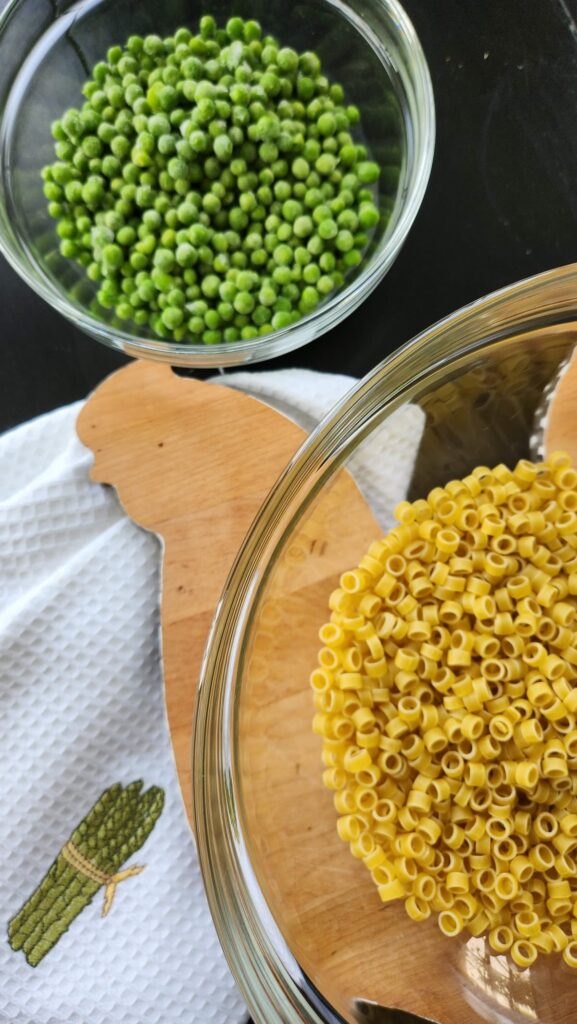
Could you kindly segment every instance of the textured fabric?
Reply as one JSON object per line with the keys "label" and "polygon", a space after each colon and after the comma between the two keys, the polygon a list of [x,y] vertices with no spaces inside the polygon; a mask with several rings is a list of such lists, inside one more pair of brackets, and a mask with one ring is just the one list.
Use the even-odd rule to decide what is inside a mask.
{"label": "textured fabric", "polygon": [[[237,1024],[246,1013],[220,949],[204,896],[196,854],[183,811],[164,714],[159,647],[159,541],[127,520],[112,490],[88,481],[91,456],[75,437],[78,403],[25,424],[0,439],[0,640],[2,731],[0,829],[0,924],[5,936],[7,923],[31,895],[71,833],[106,788],[140,778],[165,790],[165,809],[141,850],[128,862],[148,865],[143,873],[120,883],[110,916],[100,919],[102,890],[36,969],[29,966],[21,953],[0,942],[0,1023],[14,1024]],[[231,375],[218,381],[254,393],[310,428],[353,383],[352,379],[298,370]],[[386,513],[405,493],[422,427],[421,411],[407,408],[392,417],[372,456],[356,469],[368,496]]]}

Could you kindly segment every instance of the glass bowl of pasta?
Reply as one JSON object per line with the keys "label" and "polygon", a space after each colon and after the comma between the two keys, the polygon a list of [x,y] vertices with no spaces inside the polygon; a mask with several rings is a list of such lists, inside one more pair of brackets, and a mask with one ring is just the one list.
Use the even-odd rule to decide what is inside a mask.
{"label": "glass bowl of pasta", "polygon": [[[512,285],[459,311],[402,347],[355,386],[303,445],[273,489],[238,555],[213,624],[202,673],[194,738],[195,829],[208,897],[223,947],[256,1022],[268,1024],[420,1020],[459,1024],[573,1021],[577,991],[577,554],[577,474],[568,455],[554,450],[546,404],[577,341],[577,264]],[[568,428],[566,448],[577,447]],[[571,401],[561,423],[569,424]]]}

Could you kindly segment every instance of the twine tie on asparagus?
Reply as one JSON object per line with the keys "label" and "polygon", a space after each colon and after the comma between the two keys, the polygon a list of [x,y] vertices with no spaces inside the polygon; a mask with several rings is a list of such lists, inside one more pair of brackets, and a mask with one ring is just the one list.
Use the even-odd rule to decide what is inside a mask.
{"label": "twine tie on asparagus", "polygon": [[83,855],[72,842],[68,841],[61,850],[62,857],[74,868],[86,877],[98,884],[106,887],[101,917],[106,917],[112,906],[117,886],[127,878],[140,874],[146,868],[142,866],[133,866],[110,875],[100,869]]}

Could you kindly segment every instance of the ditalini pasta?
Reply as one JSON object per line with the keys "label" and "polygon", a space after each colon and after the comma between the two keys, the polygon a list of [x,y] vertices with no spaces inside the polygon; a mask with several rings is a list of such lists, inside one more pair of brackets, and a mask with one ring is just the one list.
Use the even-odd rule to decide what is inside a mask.
{"label": "ditalini pasta", "polygon": [[477,467],[469,476],[434,489],[425,500],[401,503],[396,510],[397,524],[384,539],[374,542],[357,567],[343,574],[329,601],[330,621],[320,629],[319,664],[310,677],[316,711],[312,728],[323,738],[323,782],[333,793],[340,837],[369,871],[383,901],[402,900],[410,918],[422,922],[434,914],[443,935],[486,935],[492,951],[509,955],[520,970],[531,966],[539,954],[561,953],[567,966],[577,968],[577,476],[566,454],[557,452],[540,464],[521,460],[514,469]]}

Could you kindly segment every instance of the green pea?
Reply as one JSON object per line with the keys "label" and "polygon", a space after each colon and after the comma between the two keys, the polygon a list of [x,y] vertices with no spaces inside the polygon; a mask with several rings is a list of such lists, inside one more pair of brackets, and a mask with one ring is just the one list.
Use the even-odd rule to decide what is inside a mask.
{"label": "green pea", "polygon": [[344,208],[337,216],[337,223],[340,228],[350,230],[353,234],[356,232],[359,225],[359,221],[357,215],[352,210]]}
{"label": "green pea", "polygon": [[[68,161],[72,159],[74,152],[74,145],[70,142],[66,141],[56,142],[55,153],[59,160]],[[101,139],[102,135],[99,129],[98,134]],[[114,134],[114,129],[112,129],[112,133]]]}
{"label": "green pea", "polygon": [[190,202],[185,200],[177,206],[176,214],[177,222],[186,226],[187,226],[195,222],[198,216],[198,210],[196,206]]}
{"label": "green pea", "polygon": [[309,162],[302,157],[298,157],[292,162],[291,169],[294,177],[300,180],[304,180],[308,176],[310,168]]}
{"label": "green pea", "polygon": [[247,291],[239,291],[233,301],[234,310],[243,315],[247,315],[251,313],[255,306],[255,301],[252,295]]}
{"label": "green pea", "polygon": [[260,84],[267,96],[276,97],[281,90],[281,82],[277,75],[271,71],[267,71],[261,78]]}
{"label": "green pea", "polygon": [[330,240],[336,238],[338,231],[337,223],[330,217],[329,217],[322,220],[317,227],[318,236],[324,240]]}
{"label": "green pea", "polygon": [[275,42],[270,37],[266,37],[265,44],[262,50],[261,57],[263,65],[267,66],[277,64],[278,48]]}
{"label": "green pea", "polygon": [[179,157],[173,157],[168,161],[167,168],[168,173],[173,180],[182,180],[187,181],[189,177],[189,166],[186,161]]}
{"label": "green pea", "polygon": [[140,282],[137,287],[137,291],[142,300],[147,303],[150,303],[156,299],[157,291],[153,282],[150,278],[147,278]]}
{"label": "green pea", "polygon": [[118,158],[110,154],[107,154],[102,161],[101,167],[103,175],[109,178],[117,176],[121,170],[121,164]]}
{"label": "green pea", "polygon": [[261,185],[256,194],[259,204],[267,207],[271,205],[273,201],[273,193],[268,185]]}
{"label": "green pea", "polygon": [[264,142],[259,146],[258,153],[259,157],[264,163],[271,164],[277,159],[279,152],[277,145],[274,142],[270,141],[268,142]]}
{"label": "green pea", "polygon": [[208,96],[200,99],[194,111],[194,117],[197,123],[201,125],[207,125],[214,118],[216,111],[215,102]]}
{"label": "green pea", "polygon": [[160,238],[161,246],[165,247],[166,249],[171,250],[174,248],[176,241],[176,235],[174,229],[170,228],[166,228],[162,233]]}
{"label": "green pea", "polygon": [[277,293],[273,287],[269,284],[267,284],[262,286],[258,294],[259,303],[263,306],[270,307],[274,305],[277,299]]}
{"label": "green pea", "polygon": [[110,148],[112,153],[117,159],[122,160],[126,158],[130,151],[130,141],[123,135],[115,135],[110,142]]}
{"label": "green pea", "polygon": [[289,245],[284,244],[280,244],[274,249],[273,258],[276,264],[283,266],[285,266],[291,263],[293,259],[293,251]]}
{"label": "green pea", "polygon": [[303,206],[297,201],[293,199],[288,199],[283,203],[282,210],[282,214],[285,220],[292,224],[301,215]]}
{"label": "green pea", "polygon": [[319,261],[319,265],[322,271],[329,274],[336,268],[336,260],[334,254],[329,251],[325,251],[320,256]]}
{"label": "green pea", "polygon": [[335,288],[335,281],[332,276],[325,274],[318,278],[316,285],[317,290],[320,295],[325,296],[331,293]]}
{"label": "green pea", "polygon": [[360,207],[358,215],[358,223],[363,230],[369,230],[374,227],[379,221],[380,217],[378,209],[371,203],[363,203]]}
{"label": "green pea", "polygon": [[241,338],[244,340],[251,340],[258,337],[258,330],[256,326],[252,324],[247,324],[242,328],[241,333]]}
{"label": "green pea", "polygon": [[286,285],[288,283],[292,280],[291,270],[289,266],[280,265],[273,268],[272,275],[274,283],[280,286]]}
{"label": "green pea", "polygon": [[323,176],[327,176],[333,173],[337,164],[334,154],[323,152],[315,162],[315,167],[319,174]]}
{"label": "green pea", "polygon": [[311,262],[304,266],[302,273],[302,279],[307,284],[314,285],[319,281],[321,274],[319,267],[316,263]]}
{"label": "green pea", "polygon": [[234,306],[230,303],[220,301],[217,306],[216,311],[218,314],[220,321],[228,322],[232,320],[235,314]]}
{"label": "green pea", "polygon": [[356,171],[359,181],[365,184],[371,184],[377,181],[380,175],[380,169],[377,163],[372,161],[362,161],[357,166]]}
{"label": "green pea", "polygon": [[319,256],[324,250],[325,244],[323,240],[318,235],[314,235],[309,238],[307,244],[307,248],[311,255],[315,256]]}
{"label": "green pea", "polygon": [[105,266],[112,269],[116,269],[121,266],[124,261],[124,255],[120,246],[115,244],[107,244],[102,251],[102,259]]}
{"label": "green pea", "polygon": [[196,252],[193,246],[186,242],[179,245],[176,250],[175,257],[178,264],[183,267],[188,267],[193,265],[196,261]]}
{"label": "green pea", "polygon": [[220,161],[225,162],[229,161],[232,156],[233,150],[233,145],[231,139],[225,134],[220,134],[215,137],[213,143],[213,149],[216,156]]}
{"label": "green pea", "polygon": [[271,323],[273,330],[281,330],[290,326],[293,321],[291,312],[282,310],[274,313]]}
{"label": "green pea", "polygon": [[49,200],[60,200],[63,196],[63,189],[58,185],[53,182],[46,182],[43,188],[44,196]]}
{"label": "green pea", "polygon": [[301,99],[306,100],[311,99],[315,92],[315,83],[313,79],[305,75],[298,75],[297,82],[297,94]]}
{"label": "green pea", "polygon": [[293,225],[294,234],[299,238],[305,238],[309,236],[313,233],[314,227],[313,222],[311,217],[307,215],[298,216]]}
{"label": "green pea", "polygon": [[210,298],[215,298],[219,295],[220,280],[216,274],[207,274],[201,282],[201,290],[204,295]]}
{"label": "green pea", "polygon": [[174,330],[182,324],[184,318],[184,314],[181,308],[174,306],[169,306],[164,309],[161,317],[164,324],[169,330]]}
{"label": "green pea", "polygon": [[242,291],[250,291],[258,285],[258,279],[257,275],[250,271],[241,271],[237,274],[235,283],[237,288]]}
{"label": "green pea", "polygon": [[168,302],[171,306],[182,307],[184,306],[186,299],[184,291],[178,287],[172,287],[167,295]]}
{"label": "green pea", "polygon": [[[92,177],[87,180],[85,185],[81,188],[80,193],[82,200],[87,206],[92,207],[98,206],[102,202],[104,195],[104,186],[101,177]],[[66,186],[66,196],[69,201],[73,201],[70,194],[69,186]],[[71,182],[70,186],[75,186],[80,183],[75,182]],[[76,189],[73,190],[76,194]]]}
{"label": "green pea", "polygon": [[116,237],[118,244],[125,247],[132,245],[136,238],[136,232],[133,227],[127,225],[120,228],[117,233]]}
{"label": "green pea", "polygon": [[191,317],[188,321],[188,328],[190,332],[194,335],[198,335],[202,334],[205,328],[204,318],[200,315],[196,315]]}
{"label": "green pea", "polygon": [[84,154],[89,158],[97,157],[101,155],[103,148],[101,140],[95,135],[86,135],[82,141],[81,147]]}
{"label": "green pea", "polygon": [[343,258],[343,263],[346,268],[356,267],[360,264],[361,260],[361,254],[358,249],[354,248],[346,251]]}
{"label": "green pea", "polygon": [[128,52],[134,56],[139,55],[142,51],[144,42],[141,36],[135,34],[129,37],[126,44]]}
{"label": "green pea", "polygon": [[[338,144],[337,140],[333,136],[328,138],[323,139],[322,148],[323,152],[330,153],[334,155],[338,154]],[[340,176],[341,173],[337,165],[334,172],[334,176]]]}
{"label": "green pea", "polygon": [[60,243],[59,248],[61,255],[66,258],[73,259],[78,257],[79,253],[79,248],[77,242],[71,239],[63,239]]}
{"label": "green pea", "polygon": [[320,300],[319,294],[316,288],[311,285],[307,285],[302,291],[299,304],[299,308],[304,314],[312,311],[317,307]]}
{"label": "green pea", "polygon": [[231,262],[229,256],[224,253],[218,253],[214,258],[212,267],[214,271],[221,275],[226,273],[230,267]]}
{"label": "green pea", "polygon": [[175,260],[175,254],[169,249],[160,247],[155,250],[153,261],[155,267],[165,273],[169,273],[173,268]]}
{"label": "green pea", "polygon": [[273,193],[276,199],[282,202],[283,201],[288,199],[292,194],[292,187],[289,181],[281,181],[283,180],[275,182],[273,189]]}
{"label": "green pea", "polygon": [[330,111],[326,111],[320,115],[317,122],[317,126],[320,133],[323,137],[333,136],[336,129],[336,124],[335,115]]}
{"label": "green pea", "polygon": [[291,76],[297,73],[299,62],[297,53],[292,48],[284,47],[278,51],[276,61],[280,71]]}
{"label": "green pea", "polygon": [[262,32],[260,24],[255,20],[248,19],[244,24],[243,36],[246,42],[249,43],[260,40]]}
{"label": "green pea", "polygon": [[311,262],[311,257],[308,251],[304,246],[300,245],[295,248],[294,253],[294,257],[295,263],[301,266],[304,266]]}
{"label": "green pea", "polygon": [[353,144],[349,144],[342,147],[339,152],[340,163],[346,167],[351,167],[355,165],[357,159],[356,148]]}
{"label": "green pea", "polygon": [[225,29],[227,34],[231,40],[240,40],[244,38],[244,24],[242,18],[234,16],[227,21]]}
{"label": "green pea", "polygon": [[156,239],[154,235],[150,234],[136,243],[135,248],[137,252],[146,256],[150,256],[155,252],[156,246]]}
{"label": "green pea", "polygon": [[335,239],[335,247],[341,252],[345,253],[350,251],[354,245],[354,238],[351,231],[345,229],[339,231]]}

